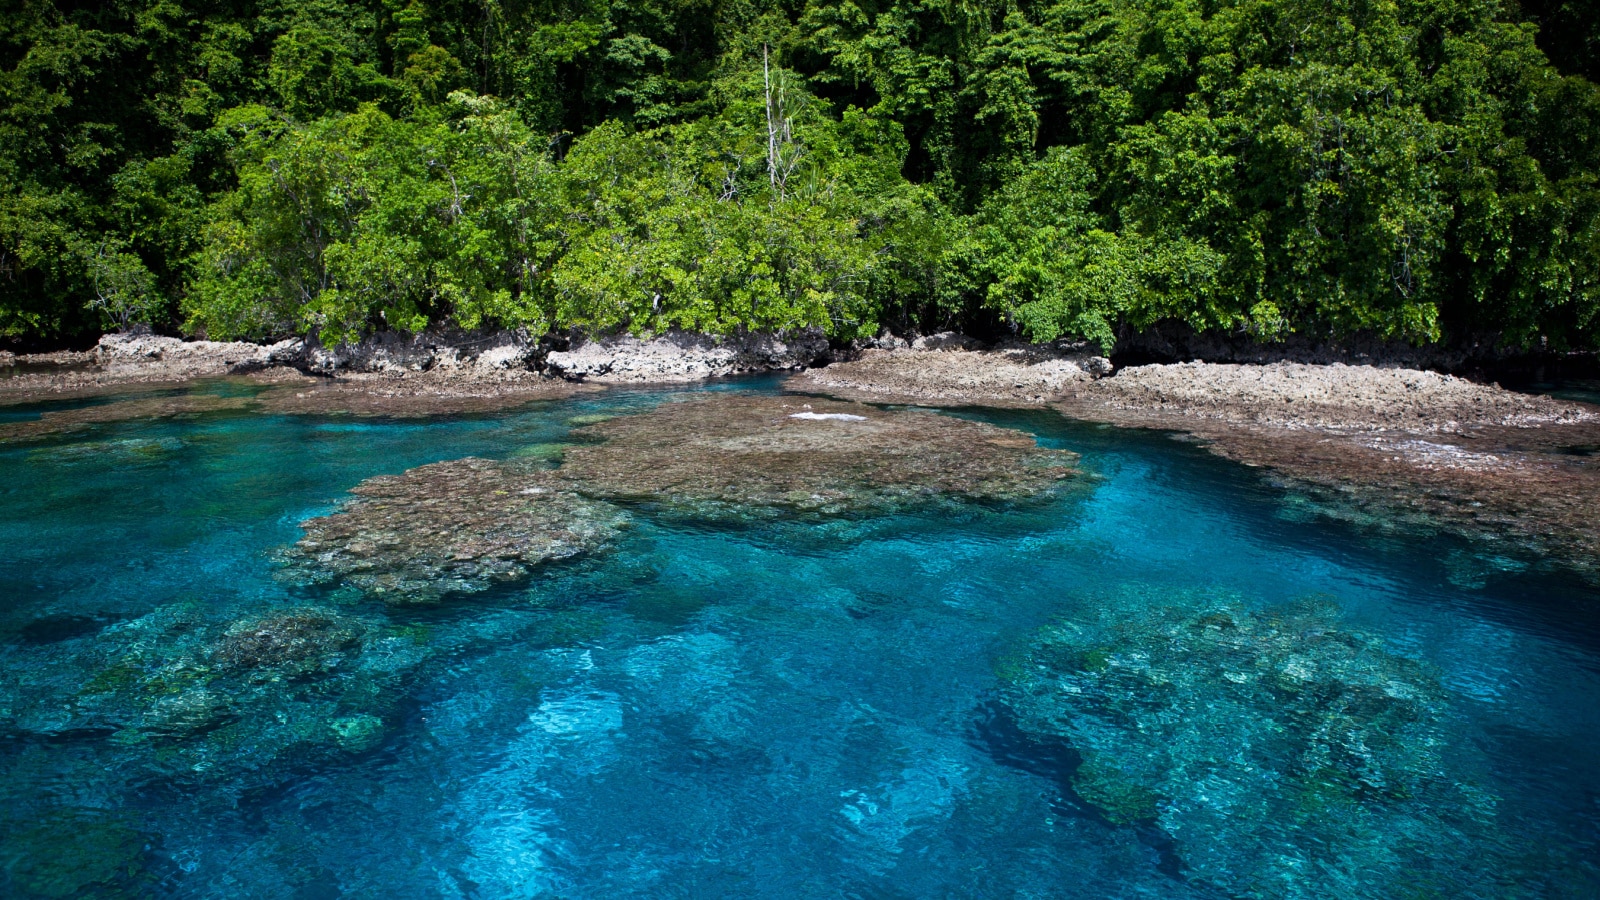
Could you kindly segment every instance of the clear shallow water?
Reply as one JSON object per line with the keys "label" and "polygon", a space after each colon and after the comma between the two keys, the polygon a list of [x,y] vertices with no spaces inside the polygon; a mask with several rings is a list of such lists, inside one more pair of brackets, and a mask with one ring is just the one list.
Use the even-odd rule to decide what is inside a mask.
{"label": "clear shallow water", "polygon": [[[376,897],[1227,897],[1189,877],[1183,843],[1226,839],[1228,833],[1171,835],[1149,822],[1118,826],[1073,791],[1074,748],[1025,736],[1004,703],[1002,677],[1042,627],[1150,604],[1202,610],[1220,594],[1255,610],[1315,594],[1334,603],[1341,624],[1435,670],[1447,698],[1450,773],[1491,797],[1503,842],[1549,876],[1524,885],[1531,896],[1593,896],[1600,813],[1600,594],[1543,566],[1452,541],[1328,523],[1244,470],[1160,435],[1076,424],[1049,414],[964,412],[1082,453],[1093,489],[1043,507],[799,526],[709,527],[659,521],[642,511],[612,553],[545,571],[532,582],[429,609],[350,608],[405,649],[404,676],[378,682],[395,695],[371,706],[384,725],[368,738],[314,751],[294,745],[267,764],[196,766],[183,749],[88,725],[57,708],[99,677],[97,649],[134,635],[150,654],[177,653],[143,623],[180,614],[197,633],[278,610],[346,601],[276,579],[270,552],[298,538],[297,522],[333,507],[361,479],[465,455],[499,456],[562,437],[572,416],[647,407],[667,393],[619,392],[488,417],[412,422],[233,415],[102,426],[54,441],[0,447],[0,793],[0,841],[9,895]],[[1302,896],[1507,896],[1484,872],[1404,893],[1393,871],[1306,871]],[[294,724],[268,693],[239,710],[263,736]],[[715,390],[775,390],[773,381],[745,381]]]}

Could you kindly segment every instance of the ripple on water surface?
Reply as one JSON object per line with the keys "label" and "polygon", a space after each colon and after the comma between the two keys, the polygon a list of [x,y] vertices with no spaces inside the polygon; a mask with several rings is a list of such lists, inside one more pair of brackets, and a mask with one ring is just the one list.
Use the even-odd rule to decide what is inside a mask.
{"label": "ripple on water surface", "polygon": [[[392,604],[344,584],[288,577],[276,558],[363,480],[470,455],[556,469],[573,432],[686,395],[642,391],[592,395],[497,416],[373,422],[331,429],[327,420],[223,410],[192,418],[95,422],[76,432],[0,449],[0,761],[0,892],[8,896],[829,897],[1185,897],[1595,896],[1600,821],[1600,595],[1531,559],[1312,518],[1255,475],[1158,435],[1088,427],[1038,413],[962,413],[1082,455],[1080,488],[1036,503],[894,508],[869,515],[685,519],[639,503],[603,553],[550,561],[520,580],[490,581],[435,605]],[[752,381],[687,394],[771,393],[773,382]]]}

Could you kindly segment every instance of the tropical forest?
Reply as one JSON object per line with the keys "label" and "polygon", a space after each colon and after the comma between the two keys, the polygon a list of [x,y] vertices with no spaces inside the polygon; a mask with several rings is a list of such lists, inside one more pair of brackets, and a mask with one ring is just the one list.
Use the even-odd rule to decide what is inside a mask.
{"label": "tropical forest", "polygon": [[1100,341],[1165,320],[1257,337],[1364,332],[1415,343],[1469,338],[1592,350],[1600,335],[1600,18],[1578,0],[1404,0],[1400,2],[1065,0],[1054,2],[671,0],[432,0],[74,3],[12,0],[0,29],[0,334],[28,343],[58,343],[141,322],[160,332],[226,339],[316,334],[331,342],[442,325],[645,333],[674,328],[711,333],[819,327],[844,340],[882,330],[967,331]]}

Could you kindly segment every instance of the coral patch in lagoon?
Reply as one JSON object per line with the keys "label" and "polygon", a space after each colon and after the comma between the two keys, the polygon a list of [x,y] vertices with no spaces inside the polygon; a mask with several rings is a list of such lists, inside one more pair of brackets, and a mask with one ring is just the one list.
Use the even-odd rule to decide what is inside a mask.
{"label": "coral patch in lagoon", "polygon": [[1020,501],[1052,494],[1075,474],[1076,454],[1039,447],[1031,435],[982,423],[917,410],[889,409],[813,398],[723,395],[666,403],[647,413],[615,418],[575,430],[574,436],[584,441],[567,451],[560,471],[583,493],[612,500],[656,503],[669,512],[715,518],[773,517],[801,513],[827,515],[888,513],[932,502]]}
{"label": "coral patch in lagoon", "polygon": [[450,594],[482,592],[495,584],[523,579],[540,564],[598,550],[614,537],[626,518],[617,508],[580,497],[546,470],[526,464],[467,458],[417,467],[397,476],[371,478],[353,489],[354,499],[336,513],[303,522],[306,537],[282,553],[288,579],[315,582],[343,582],[391,605],[433,603]]}
{"label": "coral patch in lagoon", "polygon": [[1039,447],[1027,433],[916,410],[883,410],[859,404],[793,398],[722,395],[663,403],[654,410],[633,415],[576,417],[571,443],[538,443],[513,451],[508,461],[468,458],[432,464],[362,482],[339,511],[302,522],[306,537],[281,553],[284,579],[299,583],[342,583],[392,605],[426,604],[528,578],[539,565],[605,550],[628,519],[618,504],[645,503],[672,517],[740,520],[887,514],[934,503],[1011,502],[1052,496],[1075,475],[1076,454]]}
{"label": "coral patch in lagoon", "polygon": [[1513,848],[1498,820],[1496,797],[1475,784],[1477,768],[1453,732],[1452,698],[1430,666],[1389,652],[1381,642],[1343,626],[1334,603],[1312,598],[1257,612],[1225,597],[1182,610],[1151,602],[1114,603],[1098,623],[1060,623],[1039,631],[1025,654],[1004,667],[1004,696],[1022,731],[1039,743],[1065,743],[1082,758],[1071,780],[1073,792],[1114,825],[1154,826],[1169,836],[1187,879],[1234,897],[1369,897],[1374,886],[1428,885],[1448,896],[1494,897],[1518,895],[1511,885],[1537,885],[1537,875],[1517,870],[1531,855]]}

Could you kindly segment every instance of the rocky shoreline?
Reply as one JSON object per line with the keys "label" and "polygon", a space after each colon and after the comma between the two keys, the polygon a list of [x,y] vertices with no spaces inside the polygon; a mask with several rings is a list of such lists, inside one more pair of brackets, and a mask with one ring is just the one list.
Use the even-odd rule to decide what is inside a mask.
{"label": "rocky shoreline", "polygon": [[[129,334],[106,334],[92,350],[23,355],[0,354],[0,406],[94,397],[140,389],[159,391],[213,378],[243,379],[255,392],[249,406],[278,414],[379,416],[395,418],[490,412],[537,401],[556,400],[618,384],[675,383],[774,370],[802,368],[828,359],[829,343],[819,332],[802,332],[783,339],[768,334],[719,338],[670,332],[647,341],[631,337],[534,339],[525,332],[449,332],[410,336],[378,335],[355,346],[330,349],[297,338],[266,345],[238,342],[184,341],[176,338]],[[44,419],[0,426],[0,441],[42,436],[105,421],[198,413],[216,405],[179,397],[47,413]]]}
{"label": "rocky shoreline", "polygon": [[105,334],[92,350],[19,355],[0,353],[0,405],[94,396],[139,387],[162,388],[206,378],[234,376],[284,388],[269,398],[268,406],[283,412],[345,411],[360,414],[398,415],[480,411],[538,399],[556,399],[597,385],[688,382],[715,377],[802,368],[829,360],[830,345],[820,331],[808,330],[785,336],[755,334],[718,337],[671,332],[644,341],[627,335],[592,339],[576,336],[531,337],[527,332],[431,332],[410,336],[382,333],[353,346],[325,347],[313,340],[291,339],[269,344],[199,341],[139,334]]}
{"label": "rocky shoreline", "polygon": [[[380,336],[355,347],[332,349],[294,339],[269,345],[199,341],[136,335],[107,335],[92,351],[0,358],[0,405],[172,386],[204,378],[239,376],[259,386],[249,405],[284,414],[349,414],[401,417],[487,411],[622,384],[676,383],[754,372],[799,370],[784,382],[788,390],[865,403],[1043,408],[1086,421],[1183,432],[1224,457],[1264,469],[1317,512],[1385,528],[1441,528],[1568,561],[1591,577],[1600,577],[1600,526],[1591,513],[1600,496],[1600,406],[1527,394],[1421,369],[1305,362],[1151,364],[1119,369],[1082,344],[1006,345],[989,348],[957,334],[932,335],[910,342],[887,336],[838,354],[818,332],[719,338],[673,333],[646,340],[625,336],[587,340],[501,332]],[[51,412],[39,420],[7,425],[0,441],[54,433],[118,418],[196,414],[242,402],[175,397]]]}
{"label": "rocky shoreline", "polygon": [[1507,544],[1563,561],[1591,579],[1600,579],[1600,524],[1592,514],[1600,498],[1600,406],[1521,393],[1419,369],[1303,363],[1225,364],[1198,362],[1127,367],[1106,378],[1092,358],[1069,359],[1062,354],[956,350],[928,354],[893,349],[791,377],[790,389],[882,402],[927,405],[1000,405],[1050,408],[1072,418],[1121,426],[1181,431],[1223,457],[1269,470],[1278,484],[1306,501],[1314,512],[1383,529],[1447,530],[1479,540]]}
{"label": "rocky shoreline", "polygon": [[1192,363],[1127,369],[1101,382],[1077,385],[1051,406],[1067,416],[1123,426],[1169,429],[1193,435],[1221,456],[1270,470],[1278,484],[1308,500],[1314,512],[1382,529],[1445,529],[1479,541],[1512,546],[1568,563],[1591,579],[1600,578],[1600,525],[1592,514],[1600,495],[1600,407],[1524,394],[1420,370],[1290,364],[1259,366]]}

